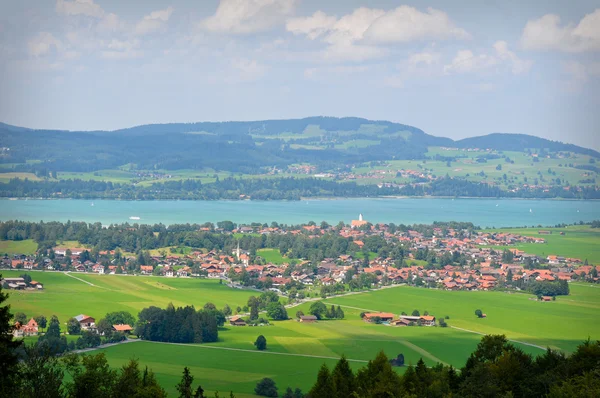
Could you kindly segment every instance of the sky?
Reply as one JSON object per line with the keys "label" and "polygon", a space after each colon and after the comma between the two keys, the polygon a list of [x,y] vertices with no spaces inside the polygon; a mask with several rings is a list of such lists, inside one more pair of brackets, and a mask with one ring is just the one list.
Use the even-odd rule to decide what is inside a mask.
{"label": "sky", "polygon": [[0,121],[25,127],[78,130],[115,129],[150,123],[278,119],[314,116],[353,116],[398,122],[418,127],[430,134],[456,139],[498,132],[528,134],[600,149],[600,3],[596,0],[502,0],[409,1],[371,0],[37,0],[1,1],[0,6]]}

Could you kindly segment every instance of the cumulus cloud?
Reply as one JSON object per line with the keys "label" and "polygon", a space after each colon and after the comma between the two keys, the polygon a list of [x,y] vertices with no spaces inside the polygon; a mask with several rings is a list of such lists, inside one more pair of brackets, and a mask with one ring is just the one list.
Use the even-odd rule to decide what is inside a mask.
{"label": "cumulus cloud", "polygon": [[408,62],[410,66],[416,67],[420,65],[420,64],[429,65],[437,64],[441,58],[441,53],[429,52],[424,52],[413,54],[409,57]]}
{"label": "cumulus cloud", "polygon": [[521,44],[525,49],[532,50],[556,50],[566,52],[575,52],[600,51],[600,8],[584,16],[577,25],[572,24],[562,25],[559,15],[549,14],[545,15],[538,19],[528,21],[523,31],[521,39]]}
{"label": "cumulus cloud", "polygon": [[494,51],[489,53],[474,54],[471,50],[462,50],[458,52],[450,64],[444,66],[444,73],[448,74],[455,73],[465,73],[478,72],[488,70],[495,68],[499,69],[509,67],[512,73],[516,75],[528,72],[532,64],[531,61],[521,59],[513,52],[508,49],[508,44],[504,41],[498,41],[493,45]]}
{"label": "cumulus cloud", "polygon": [[359,60],[381,56],[386,53],[380,45],[434,39],[464,39],[469,38],[469,34],[463,29],[456,26],[444,12],[430,8],[426,12],[422,12],[413,7],[402,6],[388,11],[363,7],[356,9],[351,13],[340,17],[330,16],[319,10],[309,17],[294,18],[287,20],[286,29],[295,35],[302,35],[312,40],[319,39],[323,42],[328,44],[325,54],[330,58],[339,57],[343,59],[350,59],[351,52],[355,51],[361,54],[354,59]]}
{"label": "cumulus cloud", "polygon": [[95,4],[93,0],[75,0],[71,1],[63,0],[57,0],[56,5],[56,10],[59,14],[68,15],[82,15],[91,17],[100,18],[104,16],[104,10],[97,4]]}
{"label": "cumulus cloud", "polygon": [[221,0],[215,14],[201,21],[200,27],[205,30],[220,33],[243,34],[249,34],[267,30],[278,24],[283,23],[286,17],[290,15],[294,10],[297,0]]}
{"label": "cumulus cloud", "polygon": [[244,58],[239,58],[231,60],[231,65],[233,72],[231,76],[225,80],[229,83],[248,82],[255,81],[261,78],[267,72],[267,67],[259,63],[258,61]]}
{"label": "cumulus cloud", "polygon": [[388,43],[407,42],[428,39],[465,39],[471,37],[465,30],[454,25],[446,13],[429,7],[426,12],[422,12],[413,7],[407,6],[401,6],[395,9],[388,11],[363,7],[356,9],[352,13],[341,17],[329,16],[321,11],[318,11],[311,16],[302,18],[291,18],[286,25],[287,30],[297,35],[302,34],[313,40],[321,36],[325,42],[332,43],[342,41],[356,41],[363,40],[373,43]]}
{"label": "cumulus cloud", "polygon": [[154,11],[148,15],[144,16],[144,18],[136,24],[135,31],[136,34],[141,35],[147,34],[159,30],[170,17],[173,11],[173,7],[169,7],[163,10]]}
{"label": "cumulus cloud", "polygon": [[37,57],[45,55],[51,52],[53,47],[56,51],[62,50],[63,46],[62,42],[50,33],[46,32],[41,32],[33,38],[29,40],[28,45],[28,50],[30,55]]}

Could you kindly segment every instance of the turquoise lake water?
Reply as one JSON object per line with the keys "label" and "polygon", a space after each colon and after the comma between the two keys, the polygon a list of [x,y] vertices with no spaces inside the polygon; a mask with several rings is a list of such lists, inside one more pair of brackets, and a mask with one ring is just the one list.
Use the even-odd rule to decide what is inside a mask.
{"label": "turquoise lake water", "polygon": [[348,223],[362,213],[365,219],[371,222],[393,222],[397,224],[430,223],[434,221],[469,221],[482,227],[550,226],[560,223],[573,223],[600,219],[600,201],[517,200],[505,199],[392,198],[380,199],[363,198],[358,199],[291,201],[144,201],[86,200],[0,200],[0,220],[18,219],[28,221],[75,221],[98,222],[104,224],[130,222],[153,224],[158,223],[168,224],[213,222],[229,220],[239,223],[257,222],[268,223],[274,221],[287,224],[298,224],[310,221],[335,223],[342,221]]}

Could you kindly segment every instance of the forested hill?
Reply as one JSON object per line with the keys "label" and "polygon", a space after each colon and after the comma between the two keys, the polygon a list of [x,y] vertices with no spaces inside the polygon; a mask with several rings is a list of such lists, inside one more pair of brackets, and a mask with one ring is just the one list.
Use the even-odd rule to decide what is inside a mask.
{"label": "forested hill", "polygon": [[246,173],[261,173],[267,168],[282,168],[299,163],[312,164],[319,170],[330,170],[364,162],[398,159],[424,159],[429,146],[462,147],[476,147],[503,150],[537,150],[568,151],[600,157],[600,153],[589,149],[524,135],[493,135],[457,141],[430,135],[415,127],[387,121],[374,121],[358,118],[312,117],[301,119],[236,122],[211,122],[144,125],[115,131],[78,131],[36,130],[0,124],[0,163],[16,164],[14,171],[56,170],[61,171],[92,171],[115,168],[127,164],[134,164],[136,168],[146,170],[209,169]]}
{"label": "forested hill", "polygon": [[572,144],[553,141],[538,137],[529,135],[521,134],[494,133],[488,135],[468,138],[456,141],[455,145],[460,148],[489,148],[502,151],[522,151],[525,149],[545,149],[552,152],[565,151],[597,157],[600,157],[600,153],[592,149],[585,148]]}

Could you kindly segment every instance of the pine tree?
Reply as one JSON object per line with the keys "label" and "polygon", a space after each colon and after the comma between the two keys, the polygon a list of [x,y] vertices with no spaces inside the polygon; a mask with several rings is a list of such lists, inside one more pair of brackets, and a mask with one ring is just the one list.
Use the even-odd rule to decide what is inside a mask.
{"label": "pine tree", "polygon": [[338,306],[336,312],[336,318],[339,319],[344,319],[345,315],[343,311],[339,305]]}
{"label": "pine tree", "polygon": [[335,396],[335,389],[331,375],[329,370],[326,364],[323,364],[318,372],[317,379],[316,383],[310,391],[308,395],[312,398],[330,398]]}
{"label": "pine tree", "polygon": [[[21,345],[21,341],[13,341],[13,327],[11,323],[12,316],[9,305],[0,307],[0,396],[9,396],[13,395],[17,384],[17,373],[18,362],[15,350]],[[7,300],[8,294],[2,293],[2,286],[0,283],[0,304]]]}
{"label": "pine tree", "polygon": [[194,377],[192,376],[188,367],[184,367],[183,374],[182,378],[180,382],[176,387],[176,388],[179,393],[179,398],[193,398],[192,391],[192,385]]}
{"label": "pine tree", "polygon": [[341,356],[343,357],[339,360],[334,369],[331,376],[333,384],[335,391],[335,396],[341,398],[350,397],[352,393],[355,389],[355,377],[345,356]]}

